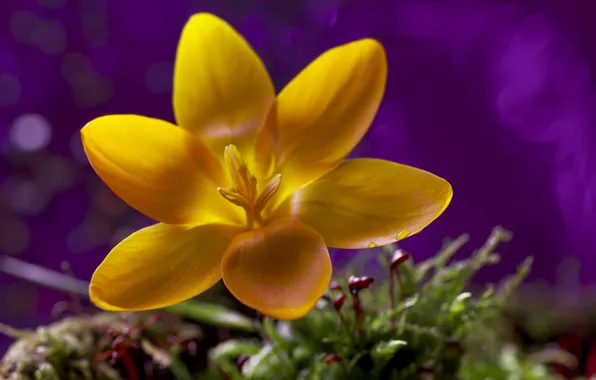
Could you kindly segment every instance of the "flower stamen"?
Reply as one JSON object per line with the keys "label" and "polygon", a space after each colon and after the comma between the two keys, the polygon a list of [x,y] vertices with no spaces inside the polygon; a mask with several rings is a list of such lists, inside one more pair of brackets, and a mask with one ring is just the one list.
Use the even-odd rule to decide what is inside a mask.
{"label": "flower stamen", "polygon": [[247,218],[247,224],[250,229],[256,224],[263,225],[261,214],[268,202],[278,190],[281,182],[281,174],[274,175],[260,193],[258,191],[257,182],[257,178],[251,173],[237,148],[233,145],[229,145],[225,147],[224,156],[224,160],[230,175],[232,187],[218,187],[217,190],[225,199],[233,204],[245,209]]}
{"label": "flower stamen", "polygon": [[263,190],[260,194],[255,202],[255,208],[262,210],[266,204],[273,196],[279,188],[281,181],[281,174],[277,174],[272,177],[270,181]]}

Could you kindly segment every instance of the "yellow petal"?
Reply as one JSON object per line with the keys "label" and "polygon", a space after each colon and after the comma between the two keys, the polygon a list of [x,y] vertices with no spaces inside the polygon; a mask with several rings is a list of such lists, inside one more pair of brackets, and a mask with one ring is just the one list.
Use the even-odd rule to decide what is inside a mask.
{"label": "yellow petal", "polygon": [[228,244],[241,230],[236,227],[212,224],[191,228],[162,224],[156,224],[133,233],[114,248],[100,265],[93,275],[90,286],[90,296],[93,303],[104,310],[145,310],[163,307],[189,299],[213,286],[221,278],[220,265],[221,258]]}
{"label": "yellow petal", "polygon": [[329,171],[350,153],[368,129],[377,111],[384,92],[387,73],[387,64],[383,47],[376,40],[364,39],[331,49],[323,54],[309,65],[284,88],[277,98],[277,130],[273,132],[277,137],[277,143],[280,149],[278,161],[283,170],[284,178],[280,195],[286,195],[294,189],[312,180]]}
{"label": "yellow petal", "polygon": [[219,195],[216,188],[225,182],[225,174],[219,163],[211,154],[201,141],[182,129],[164,121],[135,115],[114,115],[97,118],[86,125],[81,132],[85,151],[92,166],[104,182],[123,200],[142,213],[161,222],[176,224],[204,224],[209,222],[226,220],[239,221],[242,213]]}
{"label": "yellow petal", "polygon": [[298,190],[284,202],[277,212],[277,216],[290,216],[295,217],[312,226],[322,235],[329,246],[340,248],[363,248],[395,242],[420,231],[438,217],[448,205],[452,197],[452,189],[449,183],[440,177],[416,168],[387,161],[374,159],[355,159],[345,161],[336,168],[305,187]]}
{"label": "yellow petal", "polygon": [[275,91],[265,67],[259,58],[244,39],[226,22],[211,14],[201,13],[191,17],[184,28],[178,47],[174,77],[174,109],[177,121],[180,126],[199,135],[218,155],[223,154],[224,147],[229,144],[235,144],[245,157],[249,154],[248,148],[252,146],[255,135],[275,99]]}
{"label": "yellow petal", "polygon": [[296,220],[286,219],[274,221],[262,228],[247,231],[237,236],[228,247],[222,261],[222,276],[224,282],[233,295],[245,304],[269,316],[280,319],[296,319],[306,314],[323,294],[329,283],[332,269],[329,254],[322,238],[314,229]]}

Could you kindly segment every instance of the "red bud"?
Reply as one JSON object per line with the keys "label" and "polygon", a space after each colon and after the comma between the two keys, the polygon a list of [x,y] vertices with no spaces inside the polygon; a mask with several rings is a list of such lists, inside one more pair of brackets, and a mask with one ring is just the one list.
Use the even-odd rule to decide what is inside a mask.
{"label": "red bud", "polygon": [[373,277],[368,276],[364,276],[360,277],[351,276],[349,279],[348,284],[349,287],[352,292],[357,291],[368,288],[374,281]]}
{"label": "red bud", "polygon": [[347,296],[343,293],[339,293],[333,300],[332,303],[333,307],[337,310],[341,309],[345,301],[346,297]]}
{"label": "red bud", "polygon": [[410,255],[404,251],[402,250],[397,250],[394,254],[392,258],[390,266],[392,270],[393,269],[394,269],[410,259]]}
{"label": "red bud", "polygon": [[242,354],[238,359],[236,362],[236,364],[238,371],[242,371],[242,369],[243,367],[250,358],[250,356],[246,354]]}
{"label": "red bud", "polygon": [[335,354],[328,354],[325,358],[324,360],[326,364],[330,364],[340,362],[341,360],[339,356]]}
{"label": "red bud", "polygon": [[341,286],[338,282],[334,281],[331,281],[329,287],[330,289],[335,291],[339,290],[339,291],[343,290]]}

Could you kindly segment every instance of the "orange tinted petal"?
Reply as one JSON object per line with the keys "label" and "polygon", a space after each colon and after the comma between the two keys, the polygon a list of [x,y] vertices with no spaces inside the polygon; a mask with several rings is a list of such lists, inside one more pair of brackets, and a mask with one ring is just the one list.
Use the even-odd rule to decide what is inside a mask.
{"label": "orange tinted petal", "polygon": [[138,231],[125,239],[113,249],[96,270],[91,280],[90,291],[91,300],[99,307],[106,310],[146,310],[168,306],[188,299],[210,288],[221,278],[220,265],[221,258],[229,242],[242,230],[238,228],[224,225],[205,225],[193,228],[161,224],[157,224]]}
{"label": "orange tinted petal", "polygon": [[[278,164],[284,176],[279,194],[282,198],[295,189],[329,171],[350,153],[368,129],[378,109],[384,92],[387,73],[387,65],[384,49],[377,41],[370,39],[363,39],[334,48],[324,53],[310,64],[285,87],[278,96],[276,104],[276,115],[263,132],[274,135],[272,145],[278,148]],[[259,136],[260,141],[267,139]]]}
{"label": "orange tinted petal", "polygon": [[391,243],[417,233],[441,215],[450,202],[453,194],[451,186],[446,180],[426,171],[388,161],[373,159],[354,159],[345,161],[336,168],[310,184],[298,190],[282,204],[276,212],[276,217],[295,217],[315,228],[323,237],[329,246],[339,248],[363,248]]}
{"label": "orange tinted petal", "polygon": [[222,274],[224,282],[233,295],[246,305],[274,318],[285,319],[296,319],[306,314],[322,296],[330,281],[332,268],[328,251],[322,238],[314,229],[296,220],[286,219],[274,221],[262,228],[247,231],[237,236],[229,245],[222,260]]}

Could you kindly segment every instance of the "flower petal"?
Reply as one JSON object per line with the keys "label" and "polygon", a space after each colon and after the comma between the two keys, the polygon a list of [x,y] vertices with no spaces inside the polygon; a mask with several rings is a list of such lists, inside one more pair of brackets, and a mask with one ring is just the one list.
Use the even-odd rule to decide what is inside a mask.
{"label": "flower petal", "polygon": [[412,167],[378,159],[356,159],[345,161],[336,168],[310,184],[298,190],[282,204],[276,212],[276,216],[288,216],[295,217],[312,226],[322,235],[329,246],[340,248],[363,248],[395,242],[420,231],[440,215],[448,205],[452,197],[452,186],[443,179],[428,172]]}
{"label": "flower petal", "polygon": [[222,260],[222,278],[230,292],[243,303],[269,316],[280,319],[296,319],[308,313],[323,294],[329,284],[332,272],[330,257],[322,237],[312,228],[296,220],[287,219],[273,221],[262,228],[247,231],[237,236],[229,245]]}
{"label": "flower petal", "polygon": [[213,224],[191,228],[162,224],[156,224],[133,233],[114,248],[99,266],[93,275],[90,287],[90,296],[93,303],[104,310],[145,310],[163,307],[186,300],[210,288],[221,278],[220,265],[221,258],[228,244],[242,230],[237,227]]}
{"label": "flower petal", "polygon": [[277,143],[279,147],[279,165],[283,168],[284,180],[282,186],[287,192],[279,191],[283,195],[331,170],[350,153],[368,129],[379,107],[384,91],[387,73],[387,64],[383,47],[376,40],[364,39],[328,50],[310,64],[284,88],[277,98],[277,129],[272,133],[277,135]]}
{"label": "flower petal", "polygon": [[246,148],[251,147],[255,136],[275,98],[275,90],[264,65],[248,44],[231,26],[221,19],[208,13],[200,13],[190,18],[183,30],[178,47],[174,78],[174,109],[177,121],[180,126],[199,135],[218,155],[223,154],[224,147],[229,144],[235,144],[245,157],[248,153]]}
{"label": "flower petal", "polygon": [[176,224],[203,224],[215,221],[232,221],[241,220],[241,214],[239,210],[223,199],[217,191],[217,186],[225,183],[226,179],[223,169],[202,142],[184,130],[164,121],[135,115],[113,115],[97,118],[86,125],[81,132],[85,151],[92,166],[104,182],[123,200],[142,213],[161,222]]}

